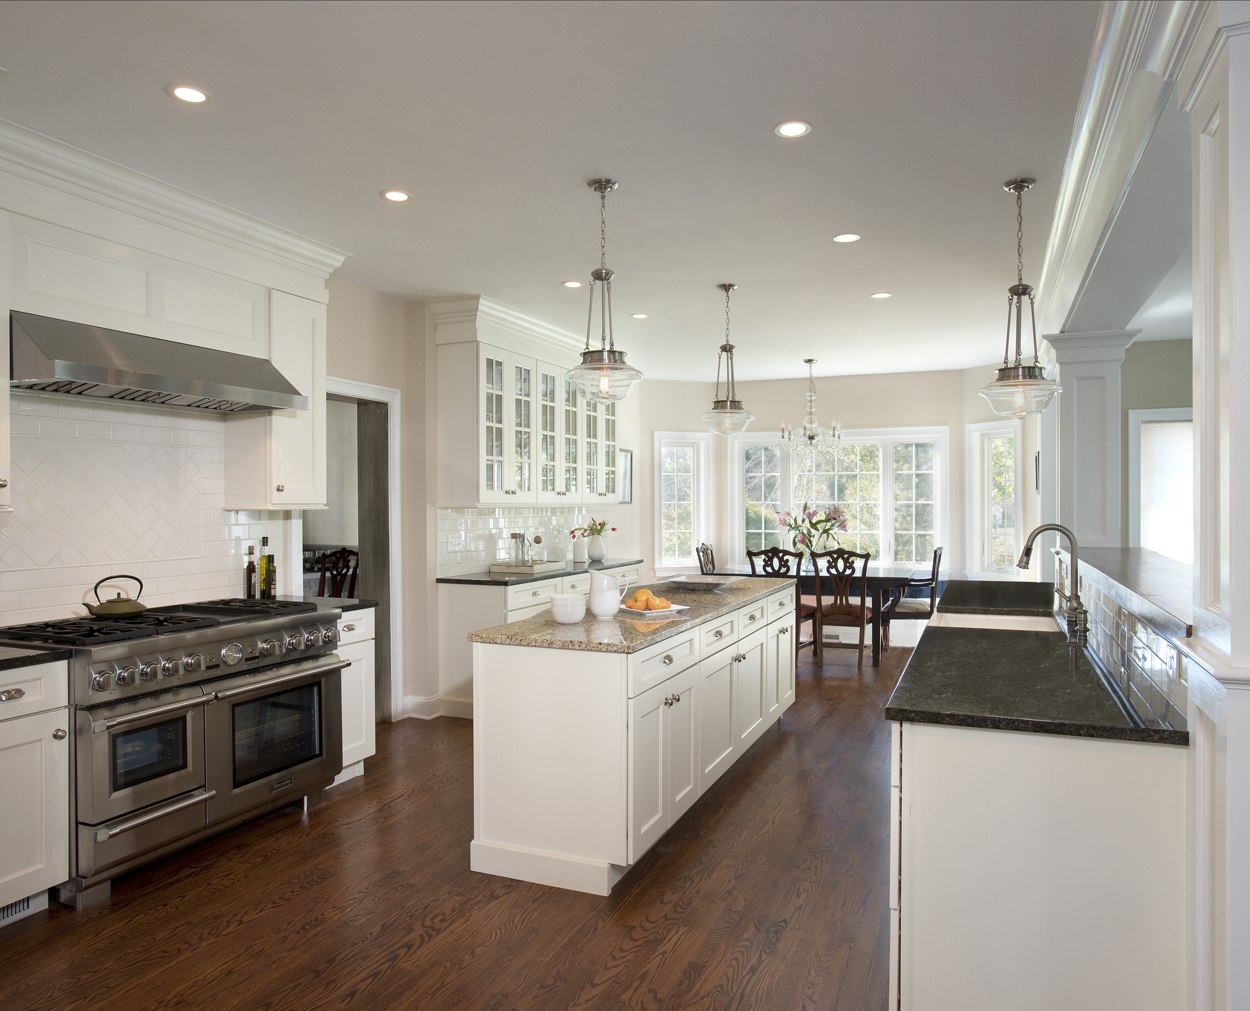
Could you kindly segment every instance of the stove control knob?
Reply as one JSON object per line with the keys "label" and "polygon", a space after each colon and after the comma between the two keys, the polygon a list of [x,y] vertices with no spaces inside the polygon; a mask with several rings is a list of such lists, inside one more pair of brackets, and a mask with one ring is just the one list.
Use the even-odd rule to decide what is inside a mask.
{"label": "stove control knob", "polygon": [[310,648],[322,645],[322,631],[318,629],[306,633],[304,639],[305,645]]}
{"label": "stove control knob", "polygon": [[195,653],[187,656],[183,659],[183,664],[184,670],[190,673],[202,672],[205,668],[205,660],[202,654]]}
{"label": "stove control knob", "polygon": [[221,649],[221,660],[227,666],[234,666],[238,664],[243,660],[244,654],[244,650],[241,644],[237,642],[232,642]]}
{"label": "stove control knob", "polygon": [[138,669],[134,666],[128,666],[118,669],[116,676],[116,682],[119,687],[131,686],[137,683],[138,677]]}
{"label": "stove control knob", "polygon": [[162,661],[160,667],[162,677],[171,677],[175,676],[181,672],[181,661],[175,658],[167,658]]}
{"label": "stove control knob", "polygon": [[327,626],[322,628],[322,638],[324,643],[332,644],[338,641],[339,637],[339,633],[336,626]]}
{"label": "stove control knob", "polygon": [[293,632],[286,635],[285,644],[287,649],[294,650],[302,648],[304,644],[304,638],[301,633]]}
{"label": "stove control knob", "polygon": [[152,681],[158,679],[160,672],[160,664],[155,661],[148,661],[140,664],[139,669],[140,678],[144,681]]}
{"label": "stove control knob", "polygon": [[276,639],[270,638],[261,642],[259,646],[259,651],[262,656],[280,656],[284,654],[287,647],[287,643],[285,639]]}
{"label": "stove control knob", "polygon": [[93,673],[91,680],[91,687],[94,691],[105,692],[109,691],[113,685],[113,673],[109,671],[100,671]]}

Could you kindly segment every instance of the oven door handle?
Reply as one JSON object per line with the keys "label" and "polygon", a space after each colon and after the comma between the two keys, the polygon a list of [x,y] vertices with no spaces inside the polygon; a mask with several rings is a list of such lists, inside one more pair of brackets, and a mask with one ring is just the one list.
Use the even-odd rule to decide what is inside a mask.
{"label": "oven door handle", "polygon": [[269,691],[277,687],[297,682],[313,680],[326,674],[345,669],[351,663],[346,661],[339,661],[323,665],[262,681],[247,684],[213,694],[212,700],[226,700],[246,695]]}
{"label": "oven door handle", "polygon": [[132,818],[120,820],[100,827],[95,830],[95,841],[99,843],[107,842],[109,839],[190,807],[205,803],[216,796],[216,790],[208,790],[203,793],[183,798],[154,810],[150,810]]}
{"label": "oven door handle", "polygon": [[211,701],[210,697],[202,696],[191,699],[160,706],[134,713],[97,722],[93,721],[91,725],[93,734],[98,734],[118,727],[140,722],[145,722],[154,717],[184,711],[198,706],[202,706]]}

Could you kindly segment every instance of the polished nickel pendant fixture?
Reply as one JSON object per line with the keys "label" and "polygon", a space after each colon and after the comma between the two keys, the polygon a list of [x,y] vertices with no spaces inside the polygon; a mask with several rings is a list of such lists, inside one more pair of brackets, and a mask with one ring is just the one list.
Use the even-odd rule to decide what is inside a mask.
{"label": "polished nickel pendant fixture", "polygon": [[[587,185],[600,195],[601,217],[601,263],[591,274],[586,341],[580,364],[567,374],[585,398],[592,401],[607,403],[623,400],[642,376],[640,371],[626,363],[625,353],[615,348],[612,329],[611,292],[612,270],[606,267],[606,194],[619,186],[616,180],[602,178],[590,180]],[[591,349],[590,339],[594,310],[596,285],[600,292],[600,349]]]}
{"label": "polished nickel pendant fixture", "polygon": [[[725,293],[725,339],[719,350],[715,398],[712,408],[701,416],[712,433],[725,435],[744,432],[755,416],[745,410],[736,396],[733,353],[734,347],[730,339],[730,293],[738,287],[732,283],[721,283],[716,286]],[[726,379],[725,396],[721,397],[721,381],[722,365]]]}
{"label": "polished nickel pendant fixture", "polygon": [[[1038,355],[1033,287],[1023,282],[1022,253],[1022,194],[1034,185],[1035,180],[1027,177],[1007,181],[1003,186],[1006,191],[1015,194],[1017,210],[1017,283],[1008,289],[1009,305],[1006,339],[1002,366],[998,369],[995,380],[979,391],[996,413],[1007,417],[1018,418],[1043,412],[1061,390],[1059,383],[1045,377]],[[1023,304],[1026,297],[1029,305],[1033,348],[1033,362],[1027,365],[1022,363]],[[1010,358],[1014,320],[1014,361]]]}
{"label": "polished nickel pendant fixture", "polygon": [[831,427],[826,428],[819,423],[816,412],[816,397],[813,370],[816,358],[803,359],[809,370],[808,392],[805,397],[805,413],[803,423],[798,429],[784,424],[781,430],[783,445],[792,452],[802,449],[828,449],[833,447],[841,437],[841,429],[837,422],[833,421]]}

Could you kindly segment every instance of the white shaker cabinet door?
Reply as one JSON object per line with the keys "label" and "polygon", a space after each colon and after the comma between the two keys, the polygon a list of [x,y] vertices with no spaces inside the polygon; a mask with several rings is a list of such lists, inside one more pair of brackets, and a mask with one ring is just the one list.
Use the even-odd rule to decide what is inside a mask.
{"label": "white shaker cabinet door", "polygon": [[323,304],[274,290],[271,297],[271,340],[273,365],[310,401],[306,411],[275,411],[272,416],[272,448],[273,504],[278,507],[324,506],[326,502],[326,419],[325,396],[326,346],[326,310]]}
{"label": "white shaker cabinet door", "polygon": [[71,727],[66,707],[0,722],[0,810],[6,814],[0,820],[0,907],[32,895],[68,879],[69,840],[69,734]]}

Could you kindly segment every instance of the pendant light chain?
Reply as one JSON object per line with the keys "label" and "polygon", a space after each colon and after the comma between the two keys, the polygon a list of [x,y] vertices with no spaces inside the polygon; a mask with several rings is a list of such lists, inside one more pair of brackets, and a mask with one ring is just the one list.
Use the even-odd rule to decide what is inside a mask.
{"label": "pendant light chain", "polygon": [[1017,214],[1017,284],[1023,284],[1023,237],[1022,214],[1022,199],[1023,189],[1017,187],[1016,192]]}
{"label": "pendant light chain", "polygon": [[733,289],[730,285],[725,285],[725,344],[730,346],[730,293]]}

